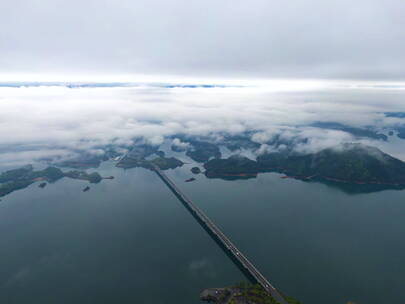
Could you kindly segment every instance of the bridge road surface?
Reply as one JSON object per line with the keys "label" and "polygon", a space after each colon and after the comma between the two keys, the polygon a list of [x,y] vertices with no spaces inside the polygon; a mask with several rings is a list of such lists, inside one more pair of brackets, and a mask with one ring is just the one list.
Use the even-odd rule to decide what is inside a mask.
{"label": "bridge road surface", "polygon": [[180,191],[177,187],[166,175],[161,169],[152,163],[153,168],[158,175],[165,183],[176,196],[185,203],[194,214],[198,217],[229,251],[234,257],[246,270],[278,303],[283,304],[288,304],[287,302],[281,295],[276,288],[273,287],[270,283],[254,266],[238,249],[222,232],[195,204]]}

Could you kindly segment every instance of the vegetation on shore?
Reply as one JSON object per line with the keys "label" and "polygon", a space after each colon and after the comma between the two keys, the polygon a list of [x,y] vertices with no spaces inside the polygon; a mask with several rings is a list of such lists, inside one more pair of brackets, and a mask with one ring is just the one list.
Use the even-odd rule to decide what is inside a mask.
{"label": "vegetation on shore", "polygon": [[209,160],[211,158],[219,158],[221,157],[221,153],[219,147],[215,144],[209,142],[190,139],[188,139],[188,143],[190,143],[191,147],[191,148],[186,151],[186,155],[195,161],[200,162],[205,162]]}
{"label": "vegetation on shore", "polygon": [[[270,295],[258,284],[251,284],[244,282],[242,282],[235,286],[223,288],[213,288],[204,290],[200,295],[200,299],[204,301],[211,302],[218,304],[278,304],[278,302]],[[290,304],[300,304],[300,302],[292,298],[287,296],[283,296],[286,301]]]}
{"label": "vegetation on shore", "polygon": [[[161,170],[174,169],[178,167],[181,167],[184,163],[176,158],[172,157],[165,157],[165,153],[163,151],[159,151],[157,147],[144,144],[135,147],[126,155],[118,162],[116,166],[122,168],[126,169],[140,167],[148,169],[151,169],[153,164],[159,167]],[[154,154],[158,157],[150,160],[146,158],[149,158]]]}
{"label": "vegetation on shore", "polygon": [[64,176],[74,179],[86,180],[90,182],[91,183],[98,183],[103,179],[100,175],[100,174],[96,172],[88,173],[84,171],[78,171],[74,170],[76,171],[71,171],[64,173]]}
{"label": "vegetation on shore", "polygon": [[166,157],[158,157],[151,160],[147,160],[143,158],[138,159],[126,156],[117,164],[117,168],[118,167],[126,169],[140,167],[148,169],[152,169],[152,164],[157,165],[161,170],[174,169],[178,167],[181,167],[184,163],[181,161],[173,157],[168,158]]}
{"label": "vegetation on shore", "polygon": [[239,176],[242,178],[248,175],[254,176],[260,172],[279,172],[298,179],[310,180],[321,180],[338,183],[369,184],[387,185],[396,186],[405,185],[405,163],[383,152],[376,148],[358,144],[347,144],[333,148],[325,149],[319,152],[308,154],[286,153],[277,152],[264,154],[259,156],[256,161],[240,156],[233,156],[227,159],[213,159],[204,164],[206,177],[217,177],[226,178],[231,176],[235,177]]}
{"label": "vegetation on shore", "polygon": [[225,159],[213,159],[209,161],[204,164],[205,171],[205,175],[210,178],[217,177],[227,177],[237,176],[241,177],[250,175],[255,177],[261,170],[260,165],[255,161],[241,156],[235,155]]}

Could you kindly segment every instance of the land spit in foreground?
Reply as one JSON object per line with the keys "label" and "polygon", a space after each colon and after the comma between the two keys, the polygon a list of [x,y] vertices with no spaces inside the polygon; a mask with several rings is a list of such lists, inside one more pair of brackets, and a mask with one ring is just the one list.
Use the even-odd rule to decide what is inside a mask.
{"label": "land spit in foreground", "polygon": [[[217,304],[277,304],[279,303],[273,299],[260,285],[256,284],[254,285],[243,282],[235,286],[222,288],[211,288],[205,289],[201,292],[200,297],[201,301],[211,302]],[[284,296],[286,303],[291,304],[300,304],[300,302],[290,297]]]}

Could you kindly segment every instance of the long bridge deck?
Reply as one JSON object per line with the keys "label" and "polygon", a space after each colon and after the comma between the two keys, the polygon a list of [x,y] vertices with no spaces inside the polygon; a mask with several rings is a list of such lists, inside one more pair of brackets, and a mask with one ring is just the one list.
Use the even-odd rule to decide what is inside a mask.
{"label": "long bridge deck", "polygon": [[208,229],[210,233],[216,237],[217,241],[219,241],[228,252],[249,275],[258,283],[280,304],[288,304],[286,300],[282,296],[270,283],[255,267],[240,251],[205,214],[205,213],[198,208],[167,176],[160,168],[153,164],[153,169],[169,188],[182,202],[192,214],[195,217],[202,223],[204,224],[206,229]]}

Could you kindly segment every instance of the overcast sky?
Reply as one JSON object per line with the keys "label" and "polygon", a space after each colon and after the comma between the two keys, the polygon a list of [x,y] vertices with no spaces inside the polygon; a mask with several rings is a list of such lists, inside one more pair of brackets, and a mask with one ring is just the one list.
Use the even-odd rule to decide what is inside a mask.
{"label": "overcast sky", "polygon": [[285,1],[263,0],[207,0],[201,1],[171,0],[79,0],[0,0],[0,73],[4,75],[16,73],[80,75],[84,73],[98,75],[142,74],[155,75],[182,75],[190,77],[273,78],[361,79],[386,80],[405,80],[405,0],[293,0]]}
{"label": "overcast sky", "polygon": [[[207,0],[201,1],[171,0],[0,0],[0,81],[61,80],[100,81],[164,79],[170,81],[202,79],[207,82],[222,81],[227,84],[244,84],[220,88],[165,88],[153,86],[99,89],[55,87],[0,88],[0,163],[71,153],[78,149],[97,151],[97,146],[117,141],[130,142],[135,137],[141,136],[154,143],[162,142],[165,137],[182,132],[194,135],[206,135],[211,133],[255,131],[254,139],[262,143],[277,133],[287,138],[300,137],[309,139],[306,149],[315,150],[354,140],[349,133],[317,129],[310,126],[315,121],[332,121],[358,127],[372,126],[384,130],[404,121],[383,116],[383,111],[404,111],[404,83],[386,86],[391,81],[405,82],[405,0],[293,0],[285,1],[263,0]],[[371,143],[404,160],[403,143],[389,140],[382,148],[380,141]]]}

